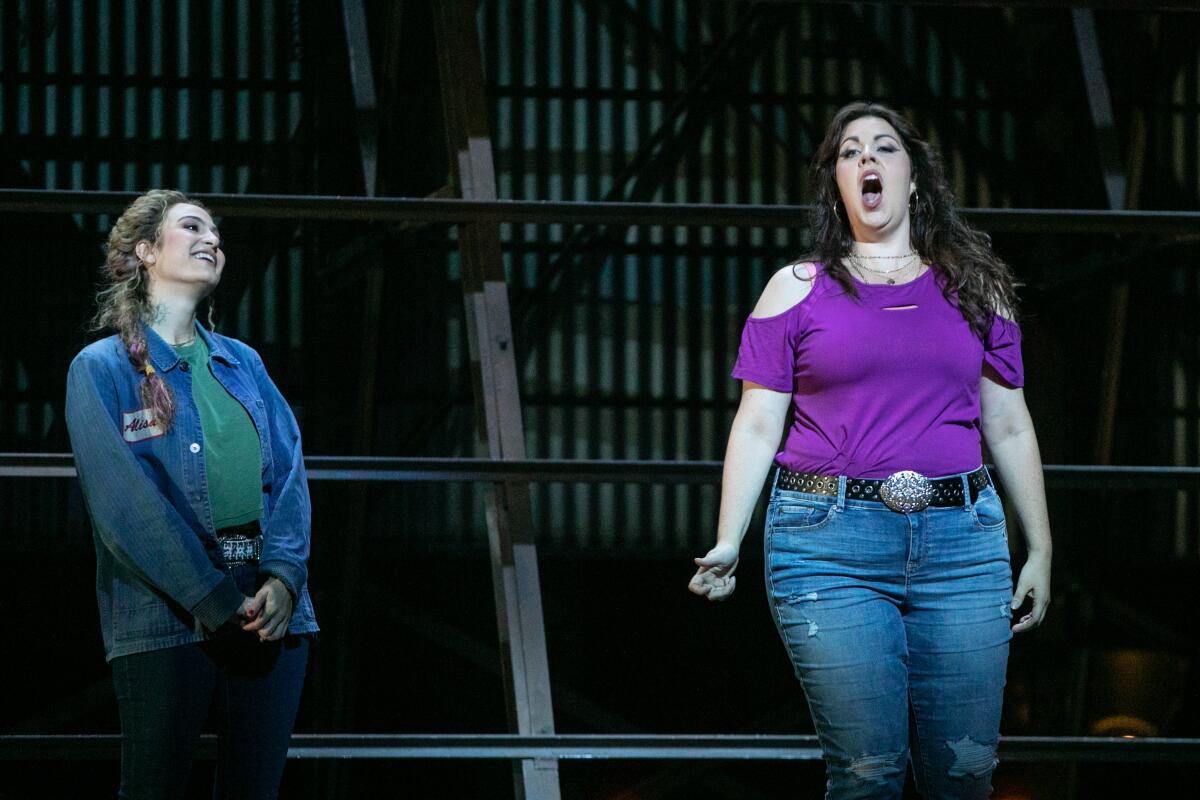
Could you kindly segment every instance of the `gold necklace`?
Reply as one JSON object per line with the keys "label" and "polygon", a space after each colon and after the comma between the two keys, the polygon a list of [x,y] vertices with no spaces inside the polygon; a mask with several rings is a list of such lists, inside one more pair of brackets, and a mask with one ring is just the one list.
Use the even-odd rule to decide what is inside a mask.
{"label": "gold necklace", "polygon": [[190,345],[195,342],[196,337],[195,333],[191,338],[184,342],[172,343],[171,347],[185,347]]}

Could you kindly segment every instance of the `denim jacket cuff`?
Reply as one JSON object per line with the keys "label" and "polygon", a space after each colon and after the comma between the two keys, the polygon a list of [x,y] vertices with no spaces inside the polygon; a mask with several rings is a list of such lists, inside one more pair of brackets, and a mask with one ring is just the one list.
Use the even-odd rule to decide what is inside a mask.
{"label": "denim jacket cuff", "polygon": [[214,631],[226,622],[240,609],[245,597],[237,587],[232,576],[227,574],[223,578],[206,597],[201,600],[192,610],[192,614],[200,621],[207,630]]}
{"label": "denim jacket cuff", "polygon": [[272,560],[260,563],[258,570],[260,574],[278,578],[288,590],[292,597],[294,603],[299,601],[300,590],[305,580],[305,571],[288,562],[281,560]]}

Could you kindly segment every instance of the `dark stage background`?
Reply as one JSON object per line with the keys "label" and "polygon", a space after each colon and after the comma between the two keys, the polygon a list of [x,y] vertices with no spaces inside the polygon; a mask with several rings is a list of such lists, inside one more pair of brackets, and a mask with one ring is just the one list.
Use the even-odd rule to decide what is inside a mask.
{"label": "dark stage background", "polygon": [[[806,165],[832,111],[854,98],[876,98],[903,109],[941,148],[960,205],[975,208],[1110,208],[1104,173],[1120,172],[1128,209],[1196,210],[1200,176],[1200,13],[1094,2],[1097,47],[1080,51],[1077,21],[1065,4],[738,3],[671,0],[481,0],[477,17],[499,197],[507,199],[806,204]],[[365,2],[367,40],[348,41],[342,3],[289,0],[0,0],[0,185],[9,188],[136,192],[162,185],[197,193],[452,196],[430,2]],[[720,460],[740,387],[728,377],[741,325],[770,273],[805,250],[807,233],[800,219],[785,228],[503,224],[500,233],[512,311],[527,451],[530,458]],[[691,557],[706,551],[715,530],[716,486],[554,483],[532,487],[556,724],[560,732],[811,733],[804,702],[765,609],[758,520],[748,538],[736,598],[716,607],[686,593]],[[298,416],[309,455],[477,456],[456,226],[238,217],[219,219],[229,260],[218,296],[219,328],[256,346]],[[315,482],[311,586],[323,633],[313,656],[298,732],[502,732],[507,729],[481,487],[472,484]],[[1047,464],[1200,465],[1200,334],[1196,231],[1164,233],[995,232],[994,245],[1022,280],[1027,393]],[[1082,484],[1050,490],[1056,549],[1055,598],[1048,624],[1013,643],[1004,734],[1200,736],[1195,588],[1200,577],[1200,489]],[[92,541],[75,479],[0,477],[0,629],[5,630],[0,733],[113,733],[118,724],[94,606]],[[110,214],[0,214],[0,452],[67,452],[62,400],[67,364],[83,343]],[[598,762],[560,764],[564,798],[820,797],[819,763]],[[510,797],[513,782],[506,762],[290,762],[283,797]],[[1196,765],[1001,764],[997,798],[1138,798],[1190,796]],[[0,799],[115,796],[116,762],[0,761]],[[377,160],[364,168],[362,122],[354,101],[349,45],[368,57],[376,95]],[[1081,63],[1101,65],[1116,125],[1097,128]],[[204,797],[212,764],[197,764],[194,793]]]}

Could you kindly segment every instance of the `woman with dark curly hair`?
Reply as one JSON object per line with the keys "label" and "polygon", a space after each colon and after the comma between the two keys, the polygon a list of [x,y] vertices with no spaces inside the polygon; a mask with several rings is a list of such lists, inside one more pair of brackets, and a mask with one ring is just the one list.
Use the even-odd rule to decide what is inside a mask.
{"label": "woman with dark curly hair", "polygon": [[111,663],[122,728],[121,798],[179,798],[185,795],[193,751],[212,705],[219,739],[216,798],[272,798],[276,797],[305,674],[310,637],[318,631],[307,587],[311,511],[296,420],[253,348],[210,329],[198,323],[197,311],[217,286],[226,262],[218,232],[208,211],[178,192],[154,189],[133,201],[111,230],[95,326],[117,332],[84,348],[70,366],[66,409],[69,432],[97,549],[97,592],[106,656]]}
{"label": "woman with dark curly hair", "polygon": [[[1049,603],[1051,542],[1037,441],[1025,402],[1013,276],[984,236],[958,218],[938,155],[898,113],[877,103],[854,103],[838,111],[813,159],[815,254],[774,274],[746,323],[733,376],[743,381],[743,392],[726,451],[716,545],[702,558],[688,588],[714,601],[733,593],[738,552],[763,483],[775,462],[764,540],[768,593],[774,620],[808,700],[827,767],[827,798],[900,798],[909,762],[919,789],[928,798],[985,798],[990,792],[1011,634],[1039,626]],[[1025,534],[1028,556],[1014,591],[1003,508],[982,461],[981,440],[985,440]],[[1031,607],[1013,624],[1012,615],[1028,602]]]}

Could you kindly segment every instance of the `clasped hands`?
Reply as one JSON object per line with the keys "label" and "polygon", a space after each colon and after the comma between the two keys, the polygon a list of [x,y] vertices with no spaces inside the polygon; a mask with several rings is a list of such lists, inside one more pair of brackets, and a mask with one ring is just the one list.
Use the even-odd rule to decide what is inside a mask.
{"label": "clasped hands", "polygon": [[246,597],[237,613],[243,630],[257,633],[261,642],[274,641],[282,638],[287,631],[294,606],[292,595],[280,579],[271,575],[253,597]]}

